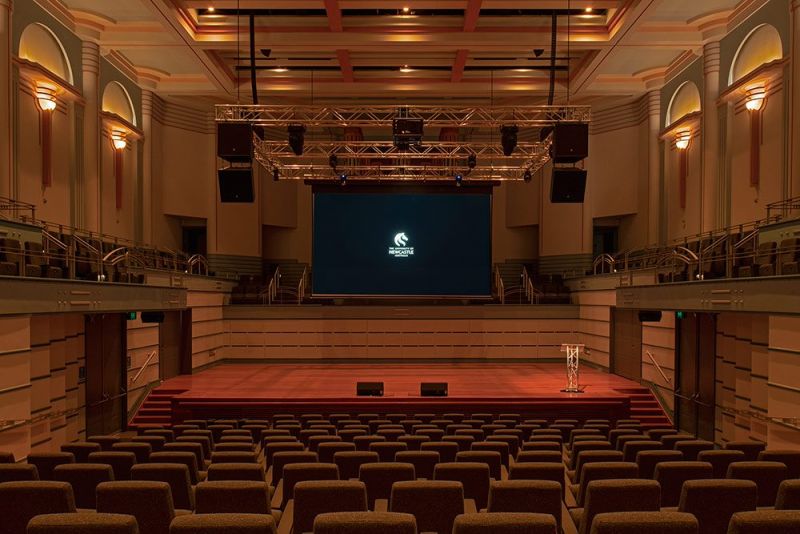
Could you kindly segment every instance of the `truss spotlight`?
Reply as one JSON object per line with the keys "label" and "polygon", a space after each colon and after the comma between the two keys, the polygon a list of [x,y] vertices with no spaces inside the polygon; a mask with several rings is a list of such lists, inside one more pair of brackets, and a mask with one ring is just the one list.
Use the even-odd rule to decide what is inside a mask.
{"label": "truss spotlight", "polygon": [[534,49],[533,52],[536,58],[541,57],[544,52],[544,49]]}
{"label": "truss spotlight", "polygon": [[332,169],[336,169],[338,165],[338,156],[335,154],[331,154],[329,157],[329,165]]}
{"label": "truss spotlight", "polygon": [[476,154],[472,153],[473,154],[469,154],[467,161],[467,165],[470,170],[474,169],[476,167],[477,163],[477,158]]}
{"label": "truss spotlight", "polygon": [[514,125],[509,126],[505,125],[501,127],[501,143],[503,150],[503,154],[506,156],[511,156],[517,145],[518,126]]}
{"label": "truss spotlight", "polygon": [[463,179],[463,176],[460,174],[456,174],[455,177],[456,186],[459,187],[461,187]]}
{"label": "truss spotlight", "polygon": [[524,171],[523,178],[526,183],[531,181],[532,177],[532,174],[529,168]]}
{"label": "truss spotlight", "polygon": [[306,131],[306,127],[303,125],[296,124],[288,126],[288,142],[295,155],[300,156],[303,154],[304,148],[304,135]]}
{"label": "truss spotlight", "polygon": [[347,175],[345,173],[341,173],[339,176],[340,185],[345,187],[347,179]]}
{"label": "truss spotlight", "polygon": [[276,166],[276,168],[273,168],[273,181],[277,181],[276,182],[279,180],[280,174],[279,170]]}

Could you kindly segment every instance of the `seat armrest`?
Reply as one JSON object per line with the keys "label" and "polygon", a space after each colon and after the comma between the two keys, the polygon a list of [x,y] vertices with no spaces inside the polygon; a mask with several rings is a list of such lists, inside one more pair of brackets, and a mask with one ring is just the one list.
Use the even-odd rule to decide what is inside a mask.
{"label": "seat armrest", "polygon": [[578,534],[577,528],[565,504],[562,501],[561,522],[562,526],[563,534]]}
{"label": "seat armrest", "polygon": [[464,499],[464,512],[465,514],[469,514],[478,513],[476,503],[474,499]]}
{"label": "seat armrest", "polygon": [[284,510],[279,525],[278,523],[277,534],[291,534],[293,527],[293,509],[294,505],[293,500],[289,500]]}
{"label": "seat armrest", "polygon": [[375,502],[374,507],[374,511],[377,512],[387,512],[388,510],[388,499],[376,499]]}
{"label": "seat armrest", "polygon": [[273,496],[272,494],[271,505],[272,509],[283,509],[282,503],[283,499],[283,481],[281,480],[276,487]]}

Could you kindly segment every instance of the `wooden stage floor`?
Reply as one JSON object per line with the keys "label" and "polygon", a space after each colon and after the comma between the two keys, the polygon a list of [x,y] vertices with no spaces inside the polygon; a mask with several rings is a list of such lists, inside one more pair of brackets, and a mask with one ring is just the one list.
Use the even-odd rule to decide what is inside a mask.
{"label": "wooden stage floor", "polygon": [[[474,411],[518,412],[530,416],[541,416],[625,418],[637,415],[652,415],[653,422],[663,419],[663,413],[648,389],[633,381],[588,367],[581,371],[581,385],[586,388],[582,394],[561,393],[566,381],[564,364],[556,363],[396,363],[360,364],[341,363],[251,364],[223,364],[192,375],[184,375],[167,380],[150,395],[159,400],[173,423],[196,417],[267,417],[274,413],[391,412],[416,412]],[[383,381],[385,397],[356,397],[357,381]],[[449,397],[420,397],[420,382],[448,382]]]}

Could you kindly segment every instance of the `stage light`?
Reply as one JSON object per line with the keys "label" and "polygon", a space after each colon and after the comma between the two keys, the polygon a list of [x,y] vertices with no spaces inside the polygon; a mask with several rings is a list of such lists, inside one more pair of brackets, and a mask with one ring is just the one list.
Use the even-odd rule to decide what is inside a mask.
{"label": "stage light", "polygon": [[468,155],[467,165],[470,170],[475,168],[477,164],[477,158],[476,154],[473,153]]}
{"label": "stage light", "polygon": [[276,167],[277,168],[273,168],[273,181],[279,181],[280,173],[278,168]]}
{"label": "stage light", "polygon": [[684,131],[678,133],[675,138],[675,147],[680,150],[686,150],[690,144],[691,136],[691,131]]}
{"label": "stage light", "polygon": [[526,183],[531,181],[532,177],[532,174],[529,168],[524,171],[523,178],[523,179]]}
{"label": "stage light", "polygon": [[296,124],[288,126],[288,142],[295,155],[300,156],[303,154],[304,148],[304,135],[306,131],[306,127],[303,125]]}
{"label": "stage light", "polygon": [[745,106],[747,110],[755,112],[761,110],[765,102],[766,94],[766,89],[762,86],[752,88],[747,91]]}
{"label": "stage light", "polygon": [[501,127],[501,143],[503,150],[503,154],[506,156],[511,156],[517,145],[517,141],[518,127],[515,125],[505,125]]}
{"label": "stage light", "polygon": [[455,177],[456,186],[459,187],[462,185],[463,177],[461,174],[456,174]]}
{"label": "stage light", "polygon": [[123,150],[126,148],[127,144],[125,133],[122,131],[116,130],[112,132],[111,137],[114,148],[118,150]]}
{"label": "stage light", "polygon": [[332,169],[336,169],[338,165],[338,156],[335,154],[331,154],[329,157],[329,165]]}
{"label": "stage light", "polygon": [[345,173],[341,173],[339,176],[340,185],[345,187],[347,179],[347,175]]}
{"label": "stage light", "polygon": [[56,87],[52,84],[44,82],[39,82],[36,86],[36,96],[39,107],[43,111],[49,112],[55,110],[57,106],[55,95],[56,91]]}

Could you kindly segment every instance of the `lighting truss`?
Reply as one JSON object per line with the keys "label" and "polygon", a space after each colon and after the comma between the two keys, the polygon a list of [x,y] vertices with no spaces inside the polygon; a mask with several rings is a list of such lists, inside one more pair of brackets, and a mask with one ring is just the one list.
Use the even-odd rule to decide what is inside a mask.
{"label": "lighting truss", "polygon": [[559,122],[587,122],[591,119],[590,106],[532,106],[498,107],[408,106],[341,106],[334,107],[304,106],[244,105],[219,104],[215,106],[216,122],[243,122],[266,126],[284,127],[293,124],[324,127],[364,127],[391,126],[393,119],[397,118],[399,109],[403,111],[406,118],[422,118],[426,127],[473,127],[477,128],[496,127],[506,124],[515,124],[521,127],[543,127]]}
{"label": "lighting truss", "polygon": [[[342,173],[351,179],[371,180],[451,180],[456,175],[462,175],[463,180],[514,181],[524,179],[524,170],[536,172],[549,161],[550,137],[541,142],[529,143],[519,143],[512,156],[504,156],[500,144],[469,142],[432,142],[402,150],[389,141],[306,141],[303,156],[295,156],[287,142],[278,141],[262,141],[255,136],[254,156],[270,173],[277,169],[280,179],[315,180],[338,180]],[[471,170],[468,166],[469,155],[476,155],[476,166]],[[338,162],[335,169],[329,165],[330,157],[334,153]]]}
{"label": "lighting truss", "polygon": [[[450,180],[458,175],[468,181],[499,181],[524,180],[525,172],[535,173],[550,161],[549,151],[552,140],[550,136],[538,142],[519,142],[511,155],[504,156],[501,144],[481,141],[443,141],[423,139],[422,145],[399,148],[390,141],[385,141],[318,141],[306,136],[303,154],[297,156],[286,141],[262,140],[254,135],[254,157],[269,171],[280,179],[315,180],[339,180],[343,174],[350,178],[368,180]],[[486,139],[489,135],[474,135],[479,131],[498,133],[501,126],[511,125],[532,130],[539,130],[557,123],[590,122],[590,106],[530,106],[496,107],[442,106],[309,106],[231,105],[224,104],[215,106],[217,122],[254,124],[273,131],[281,131],[293,125],[301,125],[318,130],[346,128],[386,128],[390,133],[393,122],[398,116],[421,119],[426,128],[469,128],[474,139]],[[468,166],[468,157],[475,154],[477,164],[471,170]],[[331,155],[336,155],[336,169],[329,165]]]}

